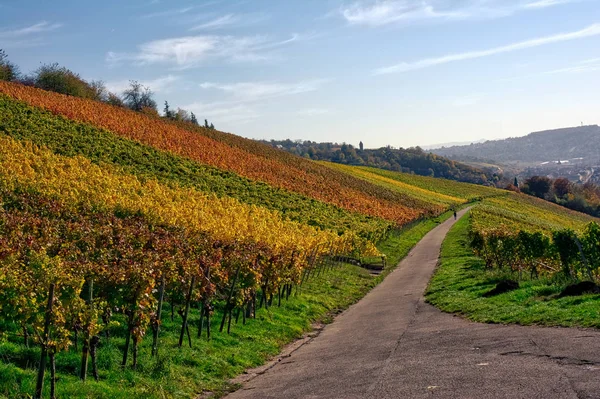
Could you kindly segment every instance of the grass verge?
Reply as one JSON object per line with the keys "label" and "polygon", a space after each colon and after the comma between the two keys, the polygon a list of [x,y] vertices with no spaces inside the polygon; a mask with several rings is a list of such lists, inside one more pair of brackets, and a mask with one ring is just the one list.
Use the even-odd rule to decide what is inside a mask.
{"label": "grass verge", "polygon": [[[380,243],[379,248],[387,257],[389,267],[380,275],[374,278],[367,270],[345,263],[312,279],[287,301],[283,300],[280,308],[275,302],[268,310],[258,310],[256,319],[249,319],[244,326],[241,321],[232,326],[231,334],[217,332],[222,314],[217,310],[213,316],[211,326],[213,333],[211,340],[207,342],[205,332],[202,338],[197,338],[198,309],[192,310],[190,317],[192,347],[177,348],[181,319],[176,311],[172,321],[168,304],[164,308],[158,358],[150,358],[151,337],[147,336],[140,345],[138,366],[136,370],[120,368],[125,332],[125,322],[111,330],[110,341],[103,338],[98,349],[99,381],[93,381],[90,371],[85,384],[76,378],[81,360],[79,351],[73,350],[57,355],[57,396],[65,398],[191,398],[204,391],[212,391],[219,395],[233,389],[228,381],[248,368],[256,367],[280,352],[282,347],[311,329],[313,322],[331,322],[333,316],[357,301],[385,277],[424,235],[442,221],[451,216],[450,211],[435,219],[426,219],[391,234],[387,240]],[[33,394],[35,387],[35,371],[40,355],[38,347],[26,348],[15,328],[0,322],[0,397],[19,398]],[[48,381],[45,388],[45,398],[49,395]]]}
{"label": "grass verge", "polygon": [[442,246],[440,264],[431,280],[426,293],[427,301],[445,312],[459,314],[471,320],[479,322],[492,323],[576,327],[600,327],[600,295],[588,295],[558,298],[558,294],[567,283],[560,284],[555,280],[546,279],[526,280],[520,282],[520,289],[487,298],[482,295],[493,289],[501,279],[515,277],[498,272],[485,270],[484,262],[473,254],[468,243],[469,217],[465,216],[455,224],[448,234]]}

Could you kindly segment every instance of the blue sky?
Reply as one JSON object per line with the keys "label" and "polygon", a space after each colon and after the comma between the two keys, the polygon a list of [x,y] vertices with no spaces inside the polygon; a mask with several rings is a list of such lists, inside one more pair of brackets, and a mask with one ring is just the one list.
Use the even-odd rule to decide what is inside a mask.
{"label": "blue sky", "polygon": [[218,129],[254,138],[304,139],[353,143],[362,140],[368,148],[390,145],[400,147],[525,135],[532,131],[600,122],[600,0],[251,0],[204,0],[66,1],[0,0],[0,46],[25,73],[35,70],[40,64],[57,62],[90,79],[102,79],[113,91],[121,91],[132,78],[152,87],[161,110],[164,99],[174,108],[179,107],[193,111],[201,119],[208,118]]}

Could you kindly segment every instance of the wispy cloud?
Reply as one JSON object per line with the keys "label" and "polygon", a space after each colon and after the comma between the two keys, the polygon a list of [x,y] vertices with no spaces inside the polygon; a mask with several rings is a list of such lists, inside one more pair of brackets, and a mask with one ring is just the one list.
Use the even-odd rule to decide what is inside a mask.
{"label": "wispy cloud", "polygon": [[408,63],[404,62],[398,64],[377,69],[372,72],[376,75],[404,72],[425,68],[448,63],[491,56],[499,54],[536,47],[548,44],[561,42],[585,38],[600,35],[600,23],[594,24],[578,31],[558,34],[524,41],[485,50],[467,52],[426,59]]}
{"label": "wispy cloud", "polygon": [[116,64],[124,62],[130,62],[138,65],[159,64],[172,64],[178,68],[183,69],[197,66],[210,60],[224,60],[232,62],[253,62],[270,59],[270,55],[268,51],[298,40],[299,36],[295,35],[288,39],[280,41],[275,41],[265,36],[245,36],[241,37],[209,35],[201,35],[197,36],[189,36],[152,41],[140,45],[137,52],[131,53],[124,53],[108,52],[106,59],[111,64]]}
{"label": "wispy cloud", "polygon": [[11,30],[0,30],[0,38],[20,38],[33,35],[50,32],[58,29],[62,27],[63,25],[59,23],[50,23],[46,21],[42,21],[33,25],[28,26]]}
{"label": "wispy cloud", "polygon": [[441,18],[463,18],[467,15],[460,11],[447,11],[436,9],[433,5],[426,2],[419,2],[403,0],[398,1],[392,0],[386,0],[382,1],[364,1],[356,2],[341,8],[340,13],[346,20],[349,24],[378,26],[398,22],[422,19]]}
{"label": "wispy cloud", "polygon": [[584,0],[538,0],[540,1],[529,2],[531,3],[527,3],[522,7],[526,8],[537,9],[550,7],[560,5],[568,4],[582,1]]}
{"label": "wispy cloud", "polygon": [[284,96],[309,92],[317,90],[329,80],[323,79],[315,79],[317,80],[304,81],[293,83],[265,82],[243,82],[224,84],[209,82],[202,83],[200,87],[204,89],[215,89],[223,92],[229,95],[233,98],[239,101],[255,101]]}
{"label": "wispy cloud", "polygon": [[217,29],[221,28],[238,23],[241,19],[239,15],[233,14],[228,14],[223,16],[222,16],[212,20],[199,25],[197,25],[191,28],[190,31]]}
{"label": "wispy cloud", "polygon": [[[153,91],[156,92],[168,93],[171,89],[174,83],[180,81],[180,77],[173,75],[167,75],[155,79],[149,80],[143,80],[138,82],[145,86],[148,87]],[[106,86],[108,90],[114,93],[120,94],[131,85],[129,80],[120,80],[118,81],[106,82]]]}
{"label": "wispy cloud", "polygon": [[209,103],[196,102],[182,106],[182,108],[193,112],[199,120],[206,119],[210,121],[218,121],[218,123],[234,123],[238,124],[247,123],[260,118],[260,113],[255,107],[250,105],[225,102],[215,102]]}
{"label": "wispy cloud", "polygon": [[146,14],[140,16],[141,19],[162,18],[183,15],[193,10],[195,8],[190,6],[191,7],[185,7],[179,8],[160,11],[150,13]]}
{"label": "wispy cloud", "polygon": [[45,35],[53,31],[60,29],[63,25],[59,23],[52,23],[45,21],[41,21],[41,22],[28,26],[17,28],[0,30],[0,40],[3,41],[1,45],[4,49],[11,48],[24,48],[42,46],[45,42]]}
{"label": "wispy cloud", "polygon": [[336,12],[352,25],[381,26],[396,23],[406,23],[420,21],[432,21],[497,18],[511,15],[517,12],[544,8],[578,2],[587,0],[536,0],[532,1],[514,0],[465,0],[461,1],[451,0],[360,0],[342,5]]}
{"label": "wispy cloud", "polygon": [[214,30],[226,28],[248,26],[262,22],[270,17],[266,14],[261,13],[249,14],[235,14],[232,13],[214,18],[192,27],[190,31],[210,30]]}

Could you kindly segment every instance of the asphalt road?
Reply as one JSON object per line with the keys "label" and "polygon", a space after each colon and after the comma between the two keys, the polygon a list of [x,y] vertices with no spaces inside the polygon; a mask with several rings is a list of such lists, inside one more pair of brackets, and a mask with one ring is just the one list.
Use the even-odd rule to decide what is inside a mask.
{"label": "asphalt road", "polygon": [[437,262],[442,241],[454,221],[453,217],[431,231],[384,281],[359,302],[340,315],[318,335],[262,374],[245,383],[241,389],[229,395],[229,399],[242,398],[449,398],[541,398],[600,398],[600,331],[587,329],[548,328],[476,324],[441,312],[424,302],[423,293]]}

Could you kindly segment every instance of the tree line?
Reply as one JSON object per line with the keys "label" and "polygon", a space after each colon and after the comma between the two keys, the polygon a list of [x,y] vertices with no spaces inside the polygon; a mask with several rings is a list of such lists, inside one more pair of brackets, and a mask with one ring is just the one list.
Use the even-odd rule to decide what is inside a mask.
{"label": "tree line", "polygon": [[506,187],[508,190],[520,192],[552,202],[570,209],[591,215],[591,216],[600,217],[600,187],[590,182],[583,184],[574,183],[563,177],[552,179],[545,176],[532,176],[520,184],[516,177],[514,182]]}
{"label": "tree line", "polygon": [[[161,117],[176,121],[185,122],[200,126],[198,119],[194,113],[180,108],[172,110],[166,100],[162,115],[160,115],[153,91],[148,87],[136,80],[130,80],[129,85],[122,93],[114,93],[108,90],[104,82],[100,80],[87,81],[78,74],[57,63],[45,64],[29,74],[23,74],[17,65],[8,60],[8,56],[4,50],[0,49],[0,81],[10,81],[67,95],[99,101],[115,106],[128,108],[134,111],[157,117]],[[215,129],[214,124],[205,119],[203,127],[210,129]]]}
{"label": "tree line", "polygon": [[484,185],[494,185],[501,177],[494,175],[488,175],[483,171],[442,157],[425,151],[419,147],[407,148],[396,148],[389,146],[373,149],[365,149],[363,144],[356,148],[350,144],[326,143],[321,143],[310,141],[293,141],[288,139],[279,141],[273,140],[263,142],[297,155],[314,160],[323,160],[338,163],[357,166],[369,166],[394,171],[441,178]]}

